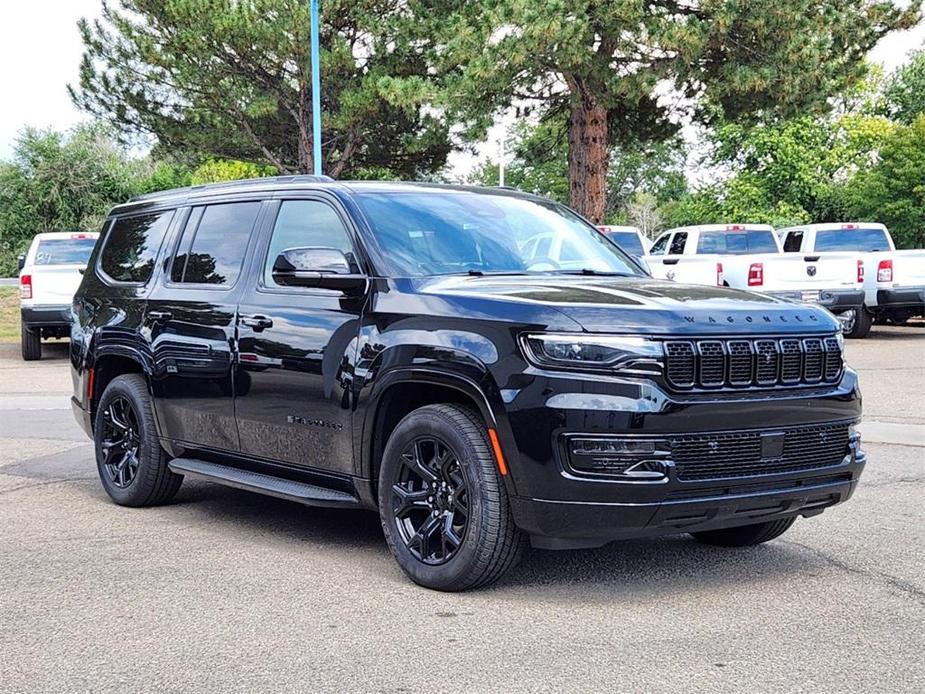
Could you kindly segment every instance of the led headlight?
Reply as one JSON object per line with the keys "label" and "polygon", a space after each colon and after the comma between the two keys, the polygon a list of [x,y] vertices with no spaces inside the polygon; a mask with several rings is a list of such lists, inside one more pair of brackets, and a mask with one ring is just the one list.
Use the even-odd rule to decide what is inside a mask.
{"label": "led headlight", "polygon": [[662,367],[663,349],[661,342],[641,337],[580,334],[529,334],[522,340],[528,360],[539,366],[572,368],[615,369],[620,371],[646,374],[659,373]]}

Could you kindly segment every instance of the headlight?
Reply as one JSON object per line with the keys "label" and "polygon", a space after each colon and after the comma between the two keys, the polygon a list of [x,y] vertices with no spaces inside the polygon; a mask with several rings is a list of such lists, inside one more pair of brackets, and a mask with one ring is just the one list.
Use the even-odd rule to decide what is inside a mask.
{"label": "headlight", "polygon": [[661,343],[647,338],[627,336],[604,336],[584,334],[530,334],[523,338],[524,349],[528,360],[539,366],[566,368],[617,370],[626,373],[636,373],[648,375],[661,373],[662,368],[663,348]]}

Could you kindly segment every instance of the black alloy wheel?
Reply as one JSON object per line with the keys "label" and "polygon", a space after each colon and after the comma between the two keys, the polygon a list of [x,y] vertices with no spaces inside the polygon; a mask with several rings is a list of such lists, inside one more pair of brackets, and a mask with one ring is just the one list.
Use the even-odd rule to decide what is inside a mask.
{"label": "black alloy wheel", "polygon": [[415,439],[406,446],[401,455],[401,463],[396,480],[392,487],[392,512],[400,538],[415,558],[428,565],[442,565],[453,557],[464,541],[469,523],[469,492],[467,476],[458,456],[446,443],[435,437],[425,436]]}
{"label": "black alloy wheel", "polygon": [[140,442],[138,416],[129,400],[121,395],[110,401],[108,408],[104,411],[102,420],[103,428],[101,446],[103,456],[102,465],[113,485],[121,489],[129,487],[137,475],[139,464],[139,452]]}

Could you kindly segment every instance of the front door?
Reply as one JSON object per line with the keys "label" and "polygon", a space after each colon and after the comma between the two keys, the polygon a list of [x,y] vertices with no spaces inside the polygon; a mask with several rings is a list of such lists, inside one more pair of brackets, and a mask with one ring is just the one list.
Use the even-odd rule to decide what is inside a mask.
{"label": "front door", "polygon": [[332,289],[283,287],[274,282],[272,272],[274,261],[282,250],[296,247],[337,248],[355,263],[359,257],[347,225],[347,217],[330,201],[319,197],[278,201],[271,231],[255,258],[261,264],[244,290],[238,310],[238,374],[235,408],[242,453],[268,460],[337,473],[354,474],[352,447],[351,412],[352,383],[360,316],[366,296],[351,297]]}
{"label": "front door", "polygon": [[167,261],[163,278],[152,291],[146,306],[145,323],[151,334],[154,362],[153,390],[157,414],[163,434],[187,447],[236,452],[239,444],[234,415],[234,347],[237,300],[241,292],[243,263],[263,202],[256,200],[193,207]]}

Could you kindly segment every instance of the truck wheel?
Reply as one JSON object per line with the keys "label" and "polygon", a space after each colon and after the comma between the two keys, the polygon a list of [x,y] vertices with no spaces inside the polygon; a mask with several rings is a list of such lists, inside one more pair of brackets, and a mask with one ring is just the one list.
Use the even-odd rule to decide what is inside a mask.
{"label": "truck wheel", "polygon": [[845,334],[846,337],[858,339],[866,337],[870,331],[873,319],[869,310],[864,305],[856,311],[856,315],[854,323],[850,331]]}
{"label": "truck wheel", "polygon": [[703,543],[723,547],[741,547],[757,545],[779,537],[791,527],[795,521],[795,516],[784,519],[749,525],[716,530],[691,533],[694,538]]}
{"label": "truck wheel", "polygon": [[37,360],[41,359],[41,329],[31,329],[23,325],[21,328],[21,352],[23,360],[28,361]]}
{"label": "truck wheel", "polygon": [[474,411],[455,405],[426,405],[410,413],[398,424],[385,447],[379,477],[378,495],[380,518],[389,548],[405,573],[418,584],[435,590],[458,591],[484,586],[495,581],[518,562],[527,540],[513,522],[507,493],[487,438],[485,424]]}
{"label": "truck wheel", "polygon": [[145,379],[137,374],[120,375],[112,380],[103,393],[95,419],[94,434],[98,472],[104,489],[117,504],[136,507],[162,504],[173,498],[182,483],[183,477],[172,472],[167,465],[169,458],[158,442],[151,400]]}

